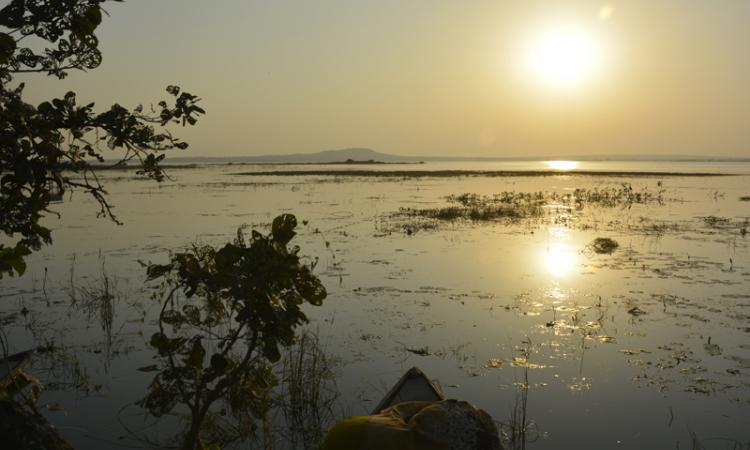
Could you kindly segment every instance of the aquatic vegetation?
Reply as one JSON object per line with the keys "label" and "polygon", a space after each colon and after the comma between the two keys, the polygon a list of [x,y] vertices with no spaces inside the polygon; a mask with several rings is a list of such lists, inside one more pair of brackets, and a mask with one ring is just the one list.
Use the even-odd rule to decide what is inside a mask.
{"label": "aquatic vegetation", "polygon": [[101,266],[101,271],[98,279],[85,285],[77,285],[73,279],[73,268],[71,268],[71,280],[69,288],[70,307],[82,311],[89,322],[96,316],[104,334],[104,349],[107,365],[111,359],[113,342],[113,325],[116,305],[120,299],[121,295],[117,288],[117,278],[112,276],[107,272],[104,259],[100,256]]}
{"label": "aquatic vegetation", "polygon": [[618,242],[610,238],[606,238],[598,237],[586,247],[589,248],[595,253],[600,254],[612,254],[619,246]]}
{"label": "aquatic vegetation", "polygon": [[336,375],[335,370],[336,360],[326,353],[315,333],[307,331],[302,333],[295,344],[287,349],[280,363],[281,368],[278,377],[280,381],[273,402],[276,409],[280,409],[283,421],[273,432],[282,436],[295,449],[319,449],[328,428],[339,419],[335,412],[335,406],[340,394],[335,383]]}
{"label": "aquatic vegetation", "polygon": [[[595,206],[605,208],[630,208],[634,205],[664,204],[665,200],[663,188],[655,192],[647,188],[636,190],[628,183],[623,183],[616,187],[577,188],[571,193],[547,192],[527,192],[505,191],[491,196],[468,193],[446,196],[448,206],[433,208],[419,208],[403,207],[390,219],[397,221],[404,218],[430,220],[437,222],[460,220],[478,222],[500,221],[511,224],[524,220],[548,218],[554,223],[563,224],[570,224],[573,214],[581,211],[588,206]],[[413,221],[401,225],[409,233],[419,229],[435,229],[435,222],[429,222],[429,227],[411,225],[422,223]]]}
{"label": "aquatic vegetation", "polygon": [[523,343],[524,345],[517,348],[519,355],[513,359],[524,360],[527,364],[515,366],[523,368],[522,377],[522,381],[516,383],[517,391],[514,402],[509,413],[508,420],[500,422],[499,427],[504,446],[504,448],[511,450],[525,450],[528,443],[532,443],[537,440],[539,436],[538,427],[535,421],[529,418],[528,412],[529,378],[529,370],[531,366],[528,362],[533,349],[531,340],[527,337]]}
{"label": "aquatic vegetation", "polygon": [[619,187],[596,188],[591,189],[581,188],[577,188],[570,197],[572,201],[579,205],[595,205],[609,207],[630,207],[636,204],[663,204],[665,200],[664,195],[664,189],[659,185],[659,189],[655,192],[645,187],[639,190],[634,189],[630,183],[622,183]]}

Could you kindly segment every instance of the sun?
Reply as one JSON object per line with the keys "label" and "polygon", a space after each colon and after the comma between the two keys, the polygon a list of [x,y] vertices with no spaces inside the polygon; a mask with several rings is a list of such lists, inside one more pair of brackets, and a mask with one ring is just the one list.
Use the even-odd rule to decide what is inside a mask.
{"label": "sun", "polygon": [[552,27],[541,33],[529,43],[526,53],[526,67],[532,79],[549,87],[562,88],[573,88],[581,86],[593,79],[599,70],[602,62],[602,51],[596,37],[589,31],[582,27],[569,25]]}

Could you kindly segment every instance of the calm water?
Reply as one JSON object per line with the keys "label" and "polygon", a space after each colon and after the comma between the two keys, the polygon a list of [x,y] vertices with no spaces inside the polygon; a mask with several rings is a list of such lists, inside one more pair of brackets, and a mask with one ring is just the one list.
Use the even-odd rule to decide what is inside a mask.
{"label": "calm water", "polygon": [[[692,432],[705,448],[730,448],[727,439],[750,443],[750,237],[743,234],[750,216],[750,203],[739,199],[750,194],[750,164],[668,162],[628,163],[582,162],[577,169],[733,173],[728,177],[602,177],[560,175],[543,177],[380,178],[239,176],[237,172],[273,170],[273,166],[214,166],[171,171],[171,180],[161,184],[135,179],[123,171],[103,174],[122,227],[95,217],[95,204],[79,193],[58,206],[63,220],[51,219],[55,243],[30,259],[26,277],[2,280],[0,322],[15,351],[52,342],[66,352],[54,362],[43,357],[33,363],[33,372],[50,386],[39,401],[55,406],[47,414],[78,449],[143,446],[129,435],[164,436],[171,426],[145,428],[150,422],[133,402],[143,397],[152,375],[135,370],[153,362],[147,344],[157,311],[143,285],[144,271],[137,261],[165,262],[169,252],[197,242],[219,245],[231,239],[242,223],[263,229],[279,213],[290,212],[307,221],[295,240],[306,256],[321,258],[316,271],[330,292],[322,307],[308,307],[311,323],[329,352],[340,358],[337,381],[342,407],[353,414],[366,413],[407,368],[416,365],[439,382],[449,396],[467,400],[489,411],[497,421],[507,422],[526,373],[529,381],[527,416],[534,421],[528,448],[692,448]],[[432,208],[447,205],[446,195],[468,193],[491,195],[502,191],[571,193],[575,188],[617,188],[623,183],[663,195],[664,202],[614,207],[588,206],[576,211],[552,205],[543,217],[517,222],[418,222],[398,214],[400,208]],[[116,295],[113,322],[103,326],[99,316],[70,301],[70,282],[83,287],[96,285],[105,272]],[[549,168],[543,163],[515,162],[369,166],[373,170],[430,170],[445,169],[530,170]],[[614,238],[621,246],[611,255],[598,255],[587,246],[597,237]],[[332,169],[328,166],[281,166],[285,169]]]}

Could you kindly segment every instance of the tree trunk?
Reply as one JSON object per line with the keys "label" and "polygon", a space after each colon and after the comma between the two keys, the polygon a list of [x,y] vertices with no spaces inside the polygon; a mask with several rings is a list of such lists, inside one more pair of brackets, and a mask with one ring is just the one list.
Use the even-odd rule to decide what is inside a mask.
{"label": "tree trunk", "polygon": [[191,423],[183,442],[182,450],[202,450],[203,446],[200,439],[200,435],[202,423],[208,409],[202,409],[196,412],[191,412]]}

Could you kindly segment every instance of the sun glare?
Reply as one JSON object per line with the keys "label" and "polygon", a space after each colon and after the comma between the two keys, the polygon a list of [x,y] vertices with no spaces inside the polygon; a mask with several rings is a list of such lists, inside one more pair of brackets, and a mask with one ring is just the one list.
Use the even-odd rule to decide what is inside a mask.
{"label": "sun glare", "polygon": [[551,276],[555,278],[565,278],[575,269],[578,263],[577,253],[572,249],[564,244],[556,243],[551,245],[543,255],[543,264]]}
{"label": "sun glare", "polygon": [[599,44],[593,35],[584,29],[570,26],[561,26],[549,29],[531,42],[526,53],[526,66],[531,76],[536,80],[546,85],[558,88],[570,88],[579,86],[590,80],[599,69],[602,57]]}
{"label": "sun glare", "polygon": [[558,161],[545,161],[545,164],[550,168],[554,170],[567,171],[575,169],[579,166],[577,161],[570,161],[560,160]]}

